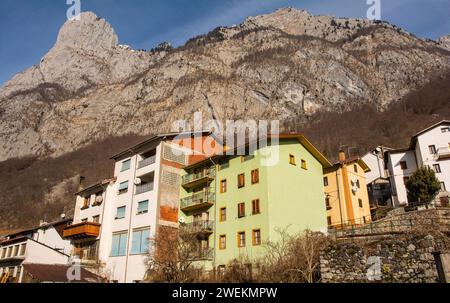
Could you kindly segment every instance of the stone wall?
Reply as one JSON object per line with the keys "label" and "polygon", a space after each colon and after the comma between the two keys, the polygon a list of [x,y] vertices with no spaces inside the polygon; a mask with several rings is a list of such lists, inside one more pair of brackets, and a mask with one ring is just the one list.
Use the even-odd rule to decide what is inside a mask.
{"label": "stone wall", "polygon": [[384,283],[429,283],[438,282],[438,274],[435,260],[433,254],[435,250],[435,242],[433,236],[420,237],[401,238],[399,237],[367,241],[335,243],[322,253],[320,264],[322,279],[323,283],[350,283],[348,282],[361,283],[377,282]]}

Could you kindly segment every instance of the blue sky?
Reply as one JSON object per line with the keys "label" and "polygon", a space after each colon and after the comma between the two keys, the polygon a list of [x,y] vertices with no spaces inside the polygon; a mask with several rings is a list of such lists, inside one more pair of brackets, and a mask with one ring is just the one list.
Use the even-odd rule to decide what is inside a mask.
{"label": "blue sky", "polygon": [[[205,33],[220,25],[229,25],[241,23],[246,17],[270,12],[282,7],[290,6],[307,10],[314,14],[328,14],[344,17],[365,17],[368,7],[365,0],[220,0],[81,0],[82,11],[93,11],[110,22],[118,34],[121,44],[127,44],[136,49],[149,49],[166,40],[176,46],[183,44],[186,40],[196,35]],[[0,85],[17,73],[37,63],[54,44],[60,26],[65,22],[68,6],[65,0],[0,0]],[[421,37],[434,39],[450,33],[450,0],[382,0],[382,19],[400,26]]]}

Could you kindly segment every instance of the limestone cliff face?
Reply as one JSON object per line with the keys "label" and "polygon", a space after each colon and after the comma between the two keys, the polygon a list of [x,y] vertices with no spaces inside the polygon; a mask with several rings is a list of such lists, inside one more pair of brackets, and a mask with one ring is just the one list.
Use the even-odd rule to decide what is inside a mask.
{"label": "limestone cliff face", "polygon": [[17,75],[0,89],[0,161],[13,157],[29,155],[52,156],[60,155],[86,145],[96,139],[129,133],[146,134],[170,130],[173,120],[190,119],[195,111],[203,111],[205,119],[295,118],[304,119],[319,110],[343,112],[356,104],[373,103],[381,110],[414,89],[423,86],[434,76],[450,69],[450,51],[443,46],[447,40],[438,42],[422,40],[390,24],[365,20],[340,19],[324,16],[312,16],[306,12],[293,9],[282,9],[268,15],[248,18],[243,24],[229,28],[218,28],[207,35],[194,38],[178,49],[161,49],[149,52],[133,50],[118,43],[119,39],[109,24],[92,13],[83,13],[80,21],[68,21],[61,29],[56,43],[40,63]]}

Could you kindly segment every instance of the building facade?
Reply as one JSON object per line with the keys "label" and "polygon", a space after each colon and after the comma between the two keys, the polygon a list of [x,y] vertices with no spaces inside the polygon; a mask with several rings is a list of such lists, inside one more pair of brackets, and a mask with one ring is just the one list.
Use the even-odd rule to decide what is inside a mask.
{"label": "building facade", "polygon": [[29,264],[62,265],[66,265],[69,259],[69,255],[71,251],[71,243],[63,238],[63,230],[71,221],[71,219],[65,219],[57,222],[49,223],[42,222],[40,226],[36,228],[22,231],[6,236],[0,243],[0,283],[22,283],[24,275],[24,265]]}
{"label": "building facade", "polygon": [[[303,135],[279,135],[279,143],[271,143],[267,146],[258,148],[254,154],[213,157],[186,167],[182,179],[180,198],[180,233],[195,235],[192,239],[194,243],[193,258],[207,270],[222,268],[235,259],[255,260],[264,253],[263,243],[279,240],[279,231],[287,228],[289,233],[298,233],[307,229],[326,232],[327,228],[322,169],[331,165],[328,160],[315,149]],[[277,155],[277,160],[267,166],[265,162],[267,154]]]}
{"label": "building facade", "polygon": [[202,153],[206,143],[211,143],[207,152],[214,152],[215,142],[209,133],[178,133],[157,135],[112,157],[115,163],[114,178],[89,187],[79,192],[77,198],[74,224],[65,230],[66,237],[71,239],[75,247],[73,255],[78,257],[87,268],[95,269],[97,273],[114,282],[124,283],[139,282],[145,278],[152,252],[151,240],[155,239],[159,228],[166,227],[178,228],[178,206],[181,169],[193,160],[207,157]]}
{"label": "building facade", "polygon": [[393,197],[393,203],[395,207],[405,206],[417,203],[417,201],[412,201],[408,196],[406,187],[406,183],[414,172],[420,167],[427,166],[434,170],[441,185],[441,191],[434,202],[437,205],[448,205],[449,190],[450,182],[450,121],[442,121],[424,130],[413,136],[409,148],[406,149],[392,150],[386,152],[385,159],[389,174]]}
{"label": "building facade", "polygon": [[366,183],[366,175],[370,170],[366,163],[360,157],[355,157],[347,159],[345,153],[341,151],[339,154],[339,162],[334,164],[332,167],[324,169],[325,202],[327,210],[327,218],[328,226],[339,228],[348,225],[363,225],[372,221],[371,210]]}

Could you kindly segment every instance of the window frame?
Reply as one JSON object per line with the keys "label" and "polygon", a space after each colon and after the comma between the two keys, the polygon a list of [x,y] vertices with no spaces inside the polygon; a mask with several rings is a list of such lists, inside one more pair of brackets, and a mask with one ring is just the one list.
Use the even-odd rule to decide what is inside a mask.
{"label": "window frame", "polygon": [[[252,232],[252,242],[253,246],[261,246],[262,244],[261,229],[253,229]],[[256,238],[256,233],[259,233],[259,237],[258,238],[259,240],[258,244],[256,241],[257,237]]]}
{"label": "window frame", "polygon": [[289,164],[295,166],[296,166],[296,160],[295,155],[291,154],[289,156]]}
{"label": "window frame", "polygon": [[220,193],[222,194],[227,192],[227,179],[222,179],[220,182]]}
{"label": "window frame", "polygon": [[[227,236],[224,234],[219,236],[219,250],[226,250],[227,246]],[[224,243],[222,243],[222,239],[224,239]]]}
{"label": "window frame", "polygon": [[304,170],[308,170],[307,161],[305,159],[301,159],[301,168]]}
{"label": "window frame", "polygon": [[[124,172],[130,170],[131,168],[131,159],[127,159],[129,160],[125,160],[121,162],[121,171],[119,172]],[[125,166],[125,163],[128,163],[128,167]]]}
{"label": "window frame", "polygon": [[[219,214],[219,222],[226,222],[227,218],[227,209],[226,207],[222,207],[221,209],[220,207]],[[223,210],[224,212],[224,213],[222,212]]]}
{"label": "window frame", "polygon": [[429,152],[431,155],[435,155],[437,154],[437,150],[436,145],[429,145],[428,148],[429,148]]}
{"label": "window frame", "polygon": [[[245,204],[245,202],[242,202],[238,204],[238,219],[240,219],[246,217]],[[242,213],[241,211],[242,209]]]}
{"label": "window frame", "polygon": [[433,164],[433,168],[436,174],[437,173],[442,173],[442,171],[440,165],[441,164]]}
{"label": "window frame", "polygon": [[[141,215],[149,213],[149,200],[144,200],[137,203],[137,210],[136,215]],[[138,210],[140,209],[139,206],[143,203],[147,203],[147,206],[145,210],[141,211]]]}
{"label": "window frame", "polygon": [[329,185],[329,180],[327,176],[323,178],[323,183],[324,181],[323,185],[324,183],[324,187],[328,187]]}
{"label": "window frame", "polygon": [[403,170],[407,170],[408,168],[407,161],[400,161],[400,168]]}
{"label": "window frame", "polygon": [[251,171],[251,181],[252,185],[259,184],[260,179],[259,178],[259,169],[255,169]]}
{"label": "window frame", "polygon": [[[145,228],[134,229],[131,235],[132,236],[131,245],[130,255],[141,255],[148,254],[150,250],[150,227]],[[137,252],[135,249],[135,237],[138,233],[139,235],[139,249]],[[148,237],[145,239],[143,238],[144,234],[144,233],[148,233]]]}
{"label": "window frame", "polygon": [[[257,215],[261,214],[260,200],[259,198],[257,199],[253,199],[252,202],[252,215]],[[256,206],[258,207],[255,207]],[[256,210],[258,211],[255,211]]]}
{"label": "window frame", "polygon": [[[238,174],[238,189],[244,188],[245,186],[245,173],[240,173],[242,174]],[[242,183],[241,181],[242,179]]]}
{"label": "window frame", "polygon": [[[118,195],[120,195],[128,193],[129,189],[129,181],[123,181],[125,182],[121,182],[119,185],[118,191]],[[124,184],[128,185],[126,187],[126,188],[121,189],[121,186]]]}
{"label": "window frame", "polygon": [[[238,248],[242,248],[246,247],[246,232],[244,231],[242,231],[237,233],[237,244]],[[241,245],[241,235],[243,235],[243,245]]]}
{"label": "window frame", "polygon": [[[125,219],[126,215],[126,206],[121,206],[116,208],[116,213],[115,220],[118,220]],[[123,216],[124,217],[119,217],[118,214],[119,216],[119,209],[124,209]]]}
{"label": "window frame", "polygon": [[[113,233],[111,247],[110,256],[113,257],[122,257],[127,255],[128,245],[128,231],[123,231],[125,232],[119,232]],[[115,254],[113,250],[114,246],[114,241],[115,237],[118,237],[117,248],[117,254]],[[122,245],[120,244],[125,244],[124,252],[122,252]],[[122,237],[125,237],[123,241]]]}

